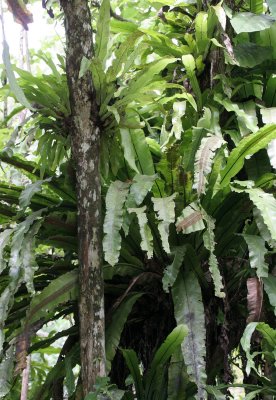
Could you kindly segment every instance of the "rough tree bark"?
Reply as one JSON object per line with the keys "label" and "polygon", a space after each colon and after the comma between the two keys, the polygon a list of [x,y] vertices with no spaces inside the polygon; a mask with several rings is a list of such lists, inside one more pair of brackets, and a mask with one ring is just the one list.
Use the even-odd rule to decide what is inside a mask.
{"label": "rough tree bark", "polygon": [[104,294],[102,270],[102,234],[101,211],[101,192],[99,168],[100,131],[98,121],[98,113],[91,75],[88,71],[83,78],[79,79],[80,64],[83,57],[91,58],[93,54],[93,44],[90,12],[87,0],[60,0],[64,13],[66,40],[66,65],[71,107],[71,139],[73,158],[75,164],[77,184],[78,212],[78,241],[80,272],[80,292],[79,305],[81,361],[82,380],[84,396],[91,390],[97,376],[105,376],[104,301]]}

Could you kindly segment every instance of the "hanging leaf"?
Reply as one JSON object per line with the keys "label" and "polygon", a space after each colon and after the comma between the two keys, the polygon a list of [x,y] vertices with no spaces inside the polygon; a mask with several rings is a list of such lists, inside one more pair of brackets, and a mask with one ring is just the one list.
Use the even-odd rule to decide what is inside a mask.
{"label": "hanging leaf", "polygon": [[220,148],[225,142],[224,140],[216,136],[212,135],[213,136],[208,136],[202,139],[200,146],[196,154],[195,165],[194,179],[194,183],[193,188],[196,189],[199,196],[203,193],[205,193],[205,189],[207,181],[206,177],[211,171],[212,167],[212,163],[216,153],[216,150]]}
{"label": "hanging leaf", "polygon": [[0,233],[0,274],[5,269],[6,265],[6,263],[5,258],[3,253],[5,248],[8,244],[10,240],[11,234],[13,233],[14,229],[5,229],[4,231]]}
{"label": "hanging leaf", "polygon": [[154,210],[157,214],[157,217],[160,222],[158,224],[158,229],[160,234],[163,247],[166,252],[170,254],[169,235],[169,225],[175,221],[175,205],[174,200],[177,194],[175,193],[169,197],[157,198],[152,198],[153,206],[154,206]]}
{"label": "hanging leaf", "polygon": [[167,266],[164,272],[162,281],[163,287],[164,292],[169,292],[169,287],[172,287],[178,275],[180,269],[183,263],[184,259],[187,249],[188,248],[184,245],[185,246],[179,246],[173,249],[174,259],[171,265]]}
{"label": "hanging leaf", "polygon": [[256,269],[256,273],[259,279],[260,278],[267,277],[268,275],[268,270],[269,266],[268,265],[265,261],[265,255],[267,252],[264,239],[261,237],[256,235],[252,235],[244,234],[243,236],[248,246],[249,252],[249,258],[251,267]]}
{"label": "hanging leaf", "polygon": [[275,20],[272,16],[261,14],[263,15],[258,15],[248,12],[244,12],[240,13],[237,13],[230,21],[231,24],[237,34],[244,32],[254,32],[261,31],[270,27],[275,21]]}
{"label": "hanging leaf", "polygon": [[247,324],[251,322],[259,321],[261,316],[263,301],[263,287],[262,282],[256,277],[252,277],[254,278],[248,278],[247,281],[247,308],[249,312],[249,314],[247,318]]}
{"label": "hanging leaf", "polygon": [[106,212],[103,229],[104,233],[103,244],[104,258],[110,265],[114,266],[118,262],[121,245],[121,241],[120,230],[123,224],[124,204],[126,200],[128,194],[129,188],[129,184],[120,181],[116,181],[111,183],[108,190],[106,197]]}
{"label": "hanging leaf", "polygon": [[185,371],[185,366],[180,345],[178,350],[176,350],[172,356],[171,359],[168,371],[168,395],[167,400],[187,400],[186,390],[188,382],[189,382],[187,374]]}
{"label": "hanging leaf", "polygon": [[143,175],[154,175],[155,171],[151,154],[148,143],[147,143],[144,132],[142,130],[136,129],[135,129],[130,130],[130,131],[132,143],[134,147],[136,155],[137,155],[139,169]]}
{"label": "hanging leaf", "polygon": [[150,229],[148,225],[148,221],[146,213],[146,206],[138,208],[129,208],[128,211],[130,213],[135,213],[137,216],[140,230],[141,240],[142,238],[141,245],[141,249],[145,251],[146,251],[148,259],[152,258],[153,254],[153,237]]}
{"label": "hanging leaf", "polygon": [[221,187],[224,187],[230,183],[231,178],[235,176],[243,167],[245,158],[254,154],[261,149],[267,146],[267,145],[271,140],[276,138],[276,125],[275,124],[271,125],[267,125],[256,132],[244,138],[240,141],[238,145],[230,154],[228,158],[226,166],[221,173]]}
{"label": "hanging leaf", "polygon": [[110,11],[110,0],[102,0],[97,23],[96,36],[95,40],[96,46],[95,54],[96,56],[100,61],[102,65],[103,65],[105,59],[107,54],[107,49],[109,38]]}
{"label": "hanging leaf", "polygon": [[267,278],[263,278],[264,288],[267,295],[269,299],[269,301],[272,307],[274,307],[274,313],[276,316],[276,278],[274,275],[270,274],[269,274]]}
{"label": "hanging leaf", "polygon": [[263,219],[261,213],[258,209],[259,208],[254,207],[253,210],[254,219],[255,221],[261,236],[269,245],[269,246],[273,248],[276,247],[276,242],[272,240],[270,232]]}
{"label": "hanging leaf", "polygon": [[204,212],[204,219],[206,222],[207,226],[206,230],[203,234],[203,240],[205,248],[210,251],[209,262],[209,267],[212,277],[214,285],[215,291],[216,296],[221,298],[225,297],[225,293],[223,291],[223,287],[222,278],[220,273],[219,266],[216,255],[214,254],[215,248],[215,236],[214,232],[215,226],[215,220],[209,216]]}
{"label": "hanging leaf", "polygon": [[43,180],[39,180],[34,183],[28,184],[25,188],[21,193],[19,199],[19,204],[20,208],[24,209],[30,204],[31,200],[35,193],[41,192],[42,188],[42,185],[46,182],[50,182],[52,178],[50,178]]}
{"label": "hanging leaf", "polygon": [[274,1],[275,0],[268,0],[266,1],[269,7],[269,9],[274,18],[276,17],[276,5]]}
{"label": "hanging leaf", "polygon": [[176,223],[176,227],[177,231],[178,232],[182,231],[182,233],[187,234],[198,231],[203,230],[205,227],[203,220],[203,217],[201,211],[197,205],[196,203],[191,203],[190,205],[185,208],[182,212],[182,213],[178,218]]}
{"label": "hanging leaf", "polygon": [[14,367],[14,360],[15,356],[14,351],[14,345],[10,345],[3,358],[0,364],[0,399],[4,398],[9,392],[12,384],[13,371]]}
{"label": "hanging leaf", "polygon": [[134,176],[133,181],[130,188],[129,195],[126,202],[126,207],[128,207],[139,206],[143,201],[148,193],[151,189],[153,185],[155,180],[159,177],[158,176],[157,174],[151,176],[147,175],[144,175],[138,174]]}
{"label": "hanging leaf", "polygon": [[172,289],[172,294],[174,305],[174,313],[177,324],[185,324],[188,328],[188,334],[181,347],[184,360],[190,379],[196,383],[198,388],[198,392],[196,396],[198,400],[202,399],[206,397],[204,387],[206,382],[205,363],[206,352],[205,343],[206,332],[205,331],[205,318],[202,300],[201,289],[196,277],[192,271],[181,271]]}

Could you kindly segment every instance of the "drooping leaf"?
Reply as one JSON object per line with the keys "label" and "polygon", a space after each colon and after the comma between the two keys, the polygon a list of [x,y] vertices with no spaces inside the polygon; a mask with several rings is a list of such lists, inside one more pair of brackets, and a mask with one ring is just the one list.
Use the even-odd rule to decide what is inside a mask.
{"label": "drooping leaf", "polygon": [[205,248],[210,251],[209,262],[209,267],[212,277],[214,285],[215,291],[216,296],[221,298],[225,297],[225,293],[223,291],[223,287],[222,278],[220,273],[218,261],[216,256],[214,252],[215,250],[215,236],[214,232],[215,226],[215,220],[204,212],[204,220],[206,221],[207,227],[203,235],[203,240]]}
{"label": "drooping leaf", "polygon": [[102,0],[97,24],[96,36],[95,40],[96,46],[95,54],[97,58],[101,61],[102,65],[104,61],[107,54],[107,47],[109,39],[109,34],[110,12],[110,0]]}
{"label": "drooping leaf", "polygon": [[138,299],[144,294],[142,293],[138,293],[134,294],[130,294],[120,305],[115,311],[112,315],[112,319],[108,325],[106,329],[106,351],[107,367],[107,371],[110,371],[111,367],[111,363],[116,353],[119,344],[122,331],[127,320],[128,316],[131,311],[133,306]]}
{"label": "drooping leaf", "polygon": [[0,235],[0,273],[2,273],[2,272],[6,266],[6,263],[5,258],[3,254],[5,248],[8,244],[10,240],[11,234],[13,233],[13,229],[5,229]]}
{"label": "drooping leaf", "polygon": [[267,145],[271,140],[276,138],[276,125],[267,125],[256,132],[246,137],[241,140],[236,148],[231,152],[227,162],[226,166],[221,173],[221,187],[224,187],[230,183],[231,178],[235,176],[243,167],[245,158],[254,154],[261,149],[267,146]]}
{"label": "drooping leaf", "polygon": [[263,298],[263,286],[261,281],[256,277],[252,277],[254,278],[248,278],[247,281],[247,306],[249,314],[247,319],[247,323],[258,321],[260,320],[261,312],[262,312]]}
{"label": "drooping leaf", "polygon": [[248,376],[250,373],[251,368],[253,368],[257,373],[255,365],[254,360],[250,352],[250,347],[251,339],[252,335],[255,330],[257,325],[258,325],[258,322],[250,322],[246,327],[240,342],[241,345],[246,354],[247,359],[246,372]]}
{"label": "drooping leaf", "polygon": [[143,201],[148,193],[151,189],[154,183],[158,176],[157,174],[151,176],[149,175],[144,175],[138,174],[133,177],[133,182],[130,187],[129,195],[126,201],[126,207],[128,207],[139,206]]}
{"label": "drooping leaf", "polygon": [[103,229],[104,233],[103,244],[103,248],[105,260],[111,265],[114,265],[118,262],[121,245],[121,241],[120,230],[123,224],[124,204],[126,200],[128,193],[129,188],[129,184],[120,181],[116,181],[111,183],[108,190],[106,197],[106,212]]}
{"label": "drooping leaf", "polygon": [[269,274],[267,278],[263,278],[264,288],[267,295],[269,299],[269,301],[272,307],[274,307],[274,313],[276,316],[276,278],[274,275],[270,274]]}
{"label": "drooping leaf", "polygon": [[128,211],[130,213],[134,213],[137,215],[140,232],[141,238],[141,249],[145,251],[146,251],[148,259],[152,258],[153,254],[153,238],[152,233],[148,224],[148,221],[146,213],[146,206],[138,208],[129,208]]}
{"label": "drooping leaf", "polygon": [[188,381],[188,377],[185,371],[184,367],[185,369],[184,362],[180,345],[178,350],[176,350],[172,356],[171,359],[168,371],[168,396],[167,400],[186,400],[187,396],[185,391]]}
{"label": "drooping leaf", "polygon": [[203,230],[205,227],[203,220],[203,217],[200,209],[196,203],[191,203],[190,205],[185,208],[182,212],[182,213],[178,218],[176,224],[176,226],[177,232],[181,232],[185,234],[187,234],[201,230]]}
{"label": "drooping leaf", "polygon": [[269,9],[274,18],[276,17],[276,5],[274,1],[275,0],[267,0],[267,3],[269,7]]}
{"label": "drooping leaf", "polygon": [[150,151],[149,146],[146,141],[145,136],[143,131],[138,129],[132,129],[130,131],[133,147],[134,145],[135,153],[137,154],[139,170],[140,170],[142,174],[147,175],[154,175],[155,173],[152,157]]}
{"label": "drooping leaf", "polygon": [[184,258],[186,253],[187,248],[184,244],[184,246],[179,246],[173,249],[174,259],[172,263],[173,264],[168,265],[164,271],[162,282],[164,291],[169,293],[169,287],[172,287],[178,275],[181,266],[182,266]]}
{"label": "drooping leaf", "polygon": [[174,200],[177,194],[175,193],[169,197],[157,198],[152,198],[153,206],[154,206],[154,210],[157,214],[157,217],[160,222],[158,224],[158,228],[161,238],[163,247],[166,252],[170,254],[169,237],[169,225],[175,221],[175,205]]}
{"label": "drooping leaf", "polygon": [[255,207],[254,206],[253,211],[254,219],[255,221],[261,236],[269,245],[269,246],[273,248],[274,247],[276,242],[272,240],[270,232],[267,226],[264,222],[263,218],[259,209]]}
{"label": "drooping leaf", "polygon": [[246,68],[252,68],[260,64],[266,60],[271,59],[272,55],[272,48],[270,47],[260,46],[254,43],[249,42],[247,43],[241,43],[237,44],[234,48],[234,54],[235,58],[240,66]]}
{"label": "drooping leaf", "polygon": [[23,191],[22,192],[19,198],[19,204],[20,208],[24,209],[29,205],[31,200],[35,193],[41,192],[42,186],[45,182],[47,182],[51,181],[51,178],[50,178],[43,180],[39,180],[33,183],[27,185]]}
{"label": "drooping leaf", "polygon": [[186,324],[188,328],[188,335],[181,346],[184,360],[190,379],[197,384],[198,390],[196,397],[199,400],[205,397],[204,387],[206,382],[205,361],[206,354],[205,341],[206,334],[205,329],[205,319],[200,286],[196,277],[192,271],[181,271],[172,289],[172,294],[174,305],[174,313],[177,324]]}
{"label": "drooping leaf", "polygon": [[267,277],[268,275],[268,270],[269,266],[268,265],[265,261],[265,255],[267,252],[267,250],[265,246],[265,242],[263,238],[259,236],[255,235],[244,234],[243,236],[248,246],[249,252],[249,258],[251,267],[256,269],[256,273],[259,279],[260,278]]}
{"label": "drooping leaf", "polygon": [[205,193],[205,189],[207,181],[206,177],[211,171],[212,163],[216,153],[217,148],[218,149],[225,143],[223,139],[217,136],[211,135],[213,136],[208,136],[202,139],[200,146],[196,154],[195,165],[194,179],[194,183],[193,187],[197,190],[198,195]]}
{"label": "drooping leaf", "polygon": [[274,18],[268,15],[262,14],[263,15],[258,15],[248,12],[243,12],[241,13],[237,13],[230,21],[232,26],[236,32],[238,34],[244,32],[255,32],[263,30],[268,28],[275,22]]}
{"label": "drooping leaf", "polygon": [[169,359],[188,334],[188,330],[186,325],[179,323],[177,327],[169,334],[164,342],[156,352],[152,361],[149,369],[145,377],[145,398],[151,398],[156,390],[157,392],[156,380],[158,379],[158,375]]}

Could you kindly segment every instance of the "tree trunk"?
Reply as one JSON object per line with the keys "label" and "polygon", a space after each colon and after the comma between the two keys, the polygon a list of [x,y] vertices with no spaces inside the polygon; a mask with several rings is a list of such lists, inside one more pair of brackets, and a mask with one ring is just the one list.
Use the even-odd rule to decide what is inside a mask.
{"label": "tree trunk", "polygon": [[67,76],[70,96],[71,114],[71,143],[76,172],[78,207],[78,240],[80,272],[80,293],[79,302],[81,363],[82,379],[84,396],[92,389],[97,376],[105,376],[104,308],[104,293],[102,267],[102,233],[101,210],[101,191],[99,169],[100,130],[98,126],[98,113],[91,75],[88,71],[82,79],[78,79],[81,61],[84,56],[90,59],[93,55],[93,48],[91,18],[87,0],[61,0],[61,5],[64,11],[67,50],[66,59]]}

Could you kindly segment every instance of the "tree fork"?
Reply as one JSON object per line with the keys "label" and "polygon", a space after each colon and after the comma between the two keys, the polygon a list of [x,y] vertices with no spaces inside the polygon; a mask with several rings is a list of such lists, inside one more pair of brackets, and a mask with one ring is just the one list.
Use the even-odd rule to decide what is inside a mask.
{"label": "tree fork", "polygon": [[66,66],[71,108],[71,142],[74,162],[76,169],[78,208],[78,240],[80,272],[79,276],[80,284],[79,310],[80,328],[81,372],[84,396],[92,390],[96,377],[105,375],[104,286],[102,267],[102,233],[101,210],[101,189],[99,167],[100,131],[98,123],[98,113],[91,75],[88,71],[80,80],[79,73],[81,61],[84,56],[91,60],[93,56],[93,43],[90,11],[87,0],[60,0],[64,13],[66,40]]}

